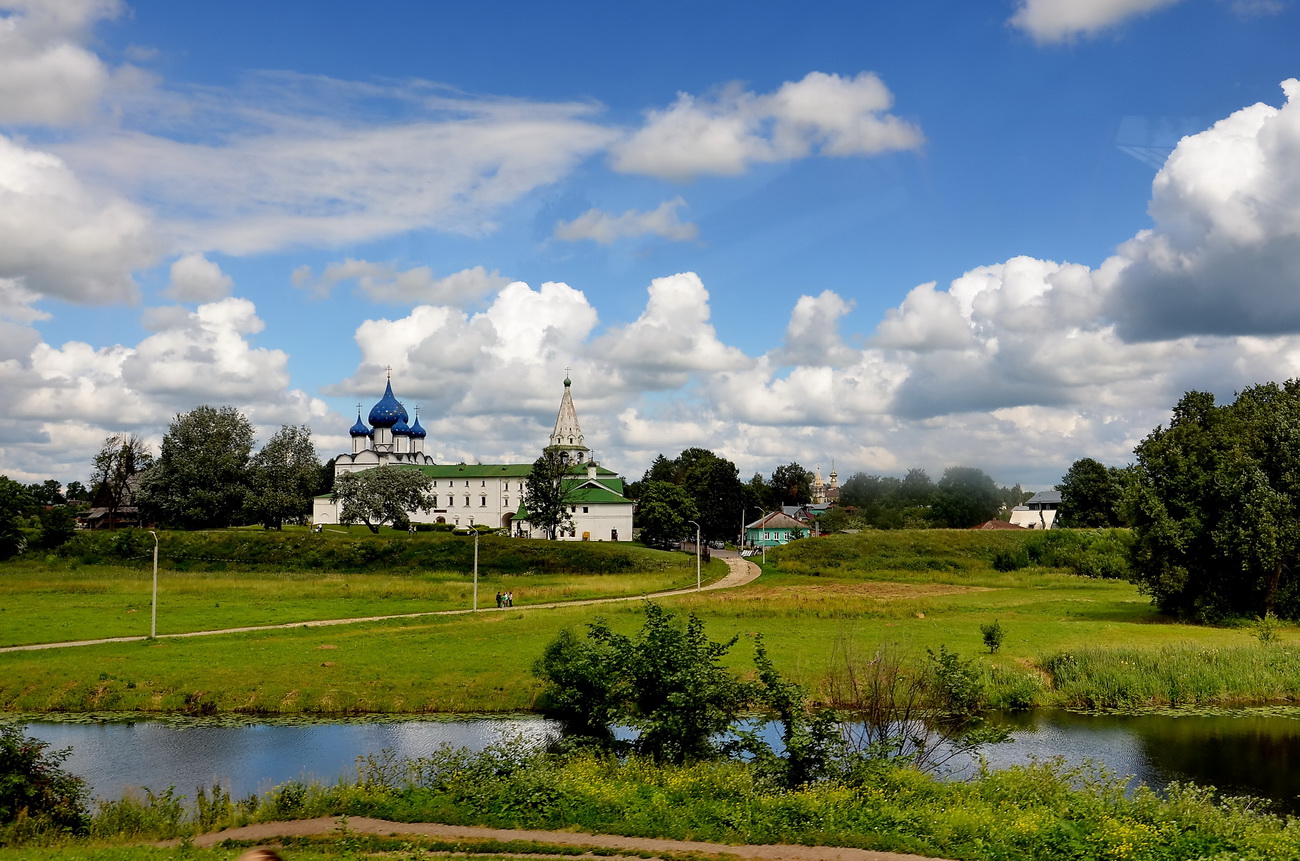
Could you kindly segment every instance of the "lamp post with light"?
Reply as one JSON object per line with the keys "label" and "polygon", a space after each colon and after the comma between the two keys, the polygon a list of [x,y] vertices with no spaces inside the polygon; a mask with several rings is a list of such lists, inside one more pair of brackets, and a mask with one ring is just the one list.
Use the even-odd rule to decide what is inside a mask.
{"label": "lamp post with light", "polygon": [[153,567],[152,590],[151,613],[151,626],[150,639],[156,639],[157,592],[158,588],[158,565],[159,541],[156,532],[151,530],[150,533],[153,537],[155,544],[153,552]]}
{"label": "lamp post with light", "polygon": [[470,527],[473,531],[474,535],[473,570],[473,611],[478,612],[478,569],[479,547],[479,533],[471,516],[470,523]]}

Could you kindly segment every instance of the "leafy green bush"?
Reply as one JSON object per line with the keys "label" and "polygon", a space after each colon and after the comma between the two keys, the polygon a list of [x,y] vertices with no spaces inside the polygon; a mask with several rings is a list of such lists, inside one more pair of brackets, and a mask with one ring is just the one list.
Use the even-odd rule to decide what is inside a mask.
{"label": "leafy green bush", "polygon": [[995,570],[1002,572],[1009,572],[1027,568],[1030,564],[1030,554],[1025,546],[996,550],[993,557],[992,564]]}
{"label": "leafy green bush", "polygon": [[88,818],[86,807],[87,788],[84,780],[63,770],[62,764],[71,753],[70,749],[50,751],[48,743],[25,735],[21,726],[0,725],[0,825],[14,822],[20,818],[25,818],[43,827],[80,833],[86,829]]}
{"label": "leafy green bush", "polygon": [[984,644],[989,650],[990,654],[997,652],[1003,642],[1005,634],[1003,629],[998,620],[993,620],[995,621],[989,624],[981,625],[980,629],[982,634]]}
{"label": "leafy green bush", "polygon": [[1048,567],[1066,568],[1081,576],[1121,579],[1129,578],[1132,571],[1129,560],[1134,537],[1130,529],[1056,529],[1035,534],[1024,547],[1032,563]]}
{"label": "leafy green bush", "polygon": [[[273,568],[278,571],[417,572],[424,570],[467,570],[473,565],[474,543],[470,536],[452,534],[447,524],[430,525],[448,528],[420,532],[417,536],[389,530],[377,535],[341,532],[310,533],[304,530],[271,531],[240,529],[201,531],[159,530],[160,564],[167,569],[210,571],[237,568]],[[644,572],[658,567],[686,566],[686,559],[611,542],[555,542],[520,539],[499,535],[486,527],[479,531],[479,567],[485,574],[570,573],[611,574]],[[147,567],[152,561],[153,537],[145,529],[81,532],[55,551],[61,558],[77,560],[81,565],[126,564]]]}

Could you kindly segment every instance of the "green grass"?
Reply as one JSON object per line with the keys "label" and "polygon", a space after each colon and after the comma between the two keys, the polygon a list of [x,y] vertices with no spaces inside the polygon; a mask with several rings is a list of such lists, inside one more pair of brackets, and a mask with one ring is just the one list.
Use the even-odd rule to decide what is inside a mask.
{"label": "green grass", "polygon": [[[726,660],[739,671],[752,671],[751,634],[763,634],[777,668],[821,698],[830,697],[827,679],[848,653],[867,660],[883,643],[921,661],[927,650],[944,646],[984,667],[991,705],[1052,705],[1126,707],[1300,700],[1300,678],[1283,673],[1259,676],[1253,663],[1265,650],[1245,628],[1182,625],[1160,616],[1134,587],[1121,580],[1081,577],[1059,568],[994,569],[994,556],[1043,536],[1000,532],[934,530],[867,533],[798,542],[771,552],[764,576],[748,587],[662,599],[666,607],[700,615],[714,639],[741,638]],[[687,554],[665,554],[625,545],[573,545],[497,538],[500,568],[509,554],[563,554],[569,565],[585,556],[604,566],[640,554],[659,567],[628,574],[483,573],[479,605],[491,607],[498,588],[516,591],[514,611],[186,639],[0,655],[0,711],[119,711],[278,714],[504,712],[530,709],[539,689],[529,670],[547,642],[559,632],[603,616],[615,630],[631,634],[642,622],[638,602],[529,612],[527,603],[609,594],[631,595],[694,583],[694,560]],[[470,603],[467,571],[397,573],[381,559],[374,570],[342,574],[243,565],[223,571],[165,572],[160,578],[159,632],[430,610]],[[72,563],[62,560],[0,565],[0,637],[20,643],[148,632],[148,572],[145,568]],[[1084,658],[1095,650],[1097,671],[1069,682],[1052,678],[1052,657],[1065,653]],[[1143,686],[1120,681],[1128,669],[1121,649],[1171,671],[1138,673]],[[995,656],[984,650],[980,627],[997,619],[1006,635]],[[421,534],[397,550],[417,552],[463,538]],[[1293,626],[1282,627],[1277,654],[1300,641]],[[1211,679],[1211,674],[1259,680],[1255,685]],[[1210,653],[1239,655],[1237,662],[1203,660]],[[246,533],[219,541],[259,541],[261,533]],[[722,563],[715,559],[710,577],[722,576]]]}
{"label": "green grass", "polygon": [[[421,534],[412,540],[398,539],[399,550],[443,556],[471,553],[463,568],[433,569],[412,564],[405,568],[390,566],[386,555],[370,563],[369,570],[343,572],[295,569],[259,564],[222,563],[223,570],[176,570],[174,557],[164,557],[159,569],[158,634],[166,634],[293,622],[464,609],[472,607],[472,540],[463,537]],[[149,564],[88,564],[57,557],[0,564],[0,647],[95,638],[148,635],[150,631],[152,572]],[[629,545],[588,545],[577,550],[535,546],[540,543],[496,537],[480,541],[478,607],[494,608],[496,591],[513,591],[515,606],[642,594],[695,585],[695,562],[688,554],[669,554]],[[724,563],[715,559],[703,572],[710,581],[726,574]],[[526,569],[507,553],[515,549],[535,567]],[[253,534],[251,539],[281,543],[276,536]],[[615,575],[610,568],[631,568]],[[600,574],[580,566],[590,563]]]}

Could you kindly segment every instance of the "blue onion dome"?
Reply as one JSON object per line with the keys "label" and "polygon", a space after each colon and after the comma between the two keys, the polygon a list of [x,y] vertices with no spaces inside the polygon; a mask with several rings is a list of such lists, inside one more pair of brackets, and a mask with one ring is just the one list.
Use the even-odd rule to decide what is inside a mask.
{"label": "blue onion dome", "polygon": [[399,420],[403,422],[407,421],[408,415],[405,409],[392,393],[391,380],[387,383],[384,396],[372,409],[369,414],[369,423],[376,428],[390,428]]}
{"label": "blue onion dome", "polygon": [[399,418],[396,423],[392,424],[391,433],[395,436],[410,436],[410,429],[403,417]]}
{"label": "blue onion dome", "polygon": [[350,430],[351,437],[370,437],[374,433],[362,422],[359,412],[357,420]]}
{"label": "blue onion dome", "polygon": [[414,424],[409,428],[409,436],[416,438],[425,438],[428,434],[421,425],[417,414]]}

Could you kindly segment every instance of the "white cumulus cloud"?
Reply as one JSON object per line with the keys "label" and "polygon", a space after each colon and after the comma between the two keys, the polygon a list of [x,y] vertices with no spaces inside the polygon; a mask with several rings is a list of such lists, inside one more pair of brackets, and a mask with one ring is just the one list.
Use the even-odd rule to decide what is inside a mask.
{"label": "white cumulus cloud", "polygon": [[195,252],[186,255],[174,261],[170,269],[170,281],[165,293],[175,299],[188,302],[211,302],[224,298],[229,295],[234,280],[222,271],[219,265],[207,259],[203,254]]}
{"label": "white cumulus cloud", "polygon": [[134,300],[137,290],[132,271],[152,263],[157,254],[148,214],[133,203],[112,194],[97,191],[82,181],[61,159],[51,153],[23,146],[0,134],[0,260],[0,278],[18,279],[32,291],[76,302],[97,303]]}
{"label": "white cumulus cloud", "polygon": [[1131,18],[1177,4],[1183,0],[1022,0],[1009,22],[1041,43],[1063,42],[1082,36],[1091,36],[1116,26]]}
{"label": "white cumulus cloud", "polygon": [[893,103],[892,95],[876,74],[864,72],[850,78],[813,71],[797,82],[787,82],[774,93],[759,95],[731,85],[709,99],[680,92],[675,103],[665,110],[649,111],[644,126],[611,148],[611,163],[615,170],[685,181],[703,174],[739,175],[754,163],[786,161],[815,154],[833,156],[871,155],[920,147],[924,139],[918,127],[888,112]]}
{"label": "white cumulus cloud", "polygon": [[0,0],[0,122],[23,124],[63,124],[87,117],[110,81],[111,73],[97,56],[82,45],[93,23],[118,16],[123,8],[119,0]]}

